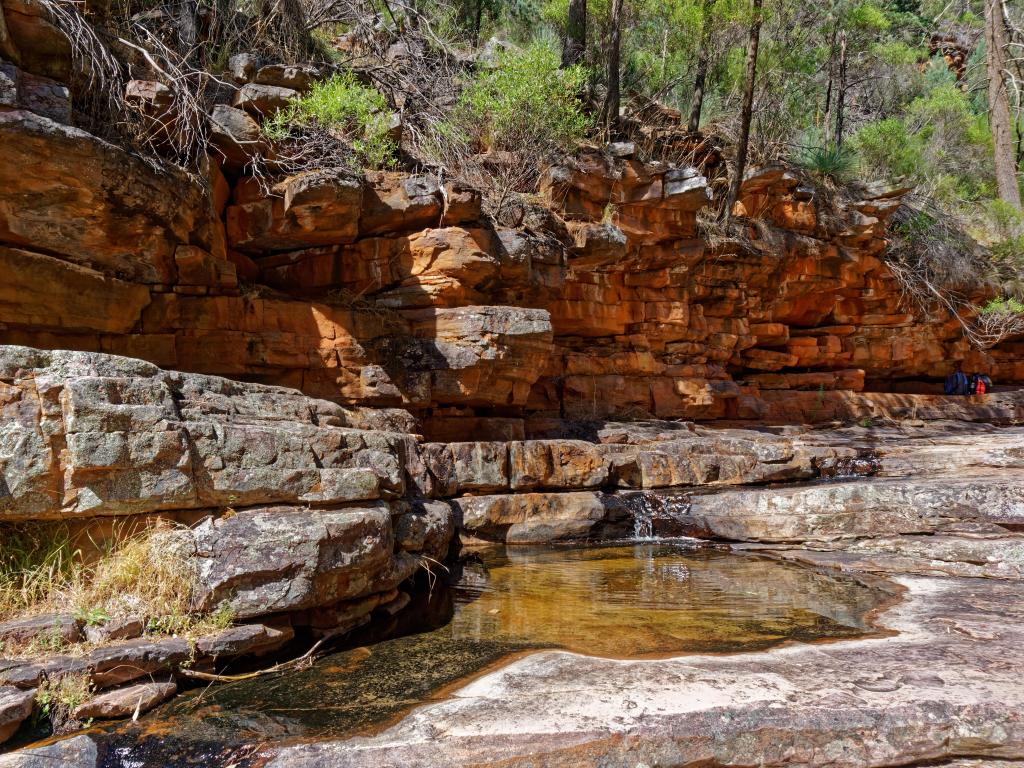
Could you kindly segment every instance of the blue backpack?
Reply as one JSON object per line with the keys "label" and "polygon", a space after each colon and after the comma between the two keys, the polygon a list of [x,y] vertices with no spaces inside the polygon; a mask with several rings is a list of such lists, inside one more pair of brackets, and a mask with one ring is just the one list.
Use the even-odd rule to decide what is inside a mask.
{"label": "blue backpack", "polygon": [[953,372],[945,379],[944,392],[947,395],[967,395],[969,392],[969,381],[967,375],[960,371]]}

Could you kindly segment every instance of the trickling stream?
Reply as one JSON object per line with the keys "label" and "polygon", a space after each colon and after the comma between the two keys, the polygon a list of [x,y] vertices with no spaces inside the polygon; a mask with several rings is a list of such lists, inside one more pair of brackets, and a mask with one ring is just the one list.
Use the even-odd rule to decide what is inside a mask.
{"label": "trickling stream", "polygon": [[119,724],[97,734],[107,768],[132,768],[231,765],[244,768],[263,744],[349,736],[383,727],[419,704],[446,697],[446,691],[514,653],[556,647],[590,655],[627,658],[652,657],[691,652],[732,652],[762,649],[784,641],[857,636],[865,632],[864,617],[885,595],[852,579],[760,558],[695,548],[684,542],[647,542],[574,549],[547,547],[506,549],[497,546],[463,560],[448,587],[441,585],[419,599],[388,628],[359,634],[350,648],[333,653],[306,670],[189,692],[134,723]]}
{"label": "trickling stream", "polygon": [[688,496],[684,494],[662,493],[654,493],[646,491],[622,494],[623,501],[633,520],[633,539],[640,542],[654,542],[661,536],[676,536],[682,531],[692,527],[686,519],[691,507]]}

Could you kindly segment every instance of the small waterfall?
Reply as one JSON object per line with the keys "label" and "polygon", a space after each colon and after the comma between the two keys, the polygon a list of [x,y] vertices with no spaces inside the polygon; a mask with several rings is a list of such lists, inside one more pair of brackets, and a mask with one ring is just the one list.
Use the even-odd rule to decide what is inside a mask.
{"label": "small waterfall", "polygon": [[653,509],[648,499],[644,495],[636,496],[637,503],[630,505],[633,513],[633,538],[640,541],[654,539]]}
{"label": "small waterfall", "polygon": [[881,470],[882,462],[874,453],[866,452],[854,457],[844,457],[830,458],[821,462],[818,467],[821,478],[825,480],[844,480],[872,476]]}
{"label": "small waterfall", "polygon": [[640,541],[651,541],[666,537],[676,538],[685,537],[694,529],[692,523],[688,518],[691,506],[688,496],[683,494],[661,493],[650,491],[641,491],[624,495],[623,500],[633,520],[633,539]]}

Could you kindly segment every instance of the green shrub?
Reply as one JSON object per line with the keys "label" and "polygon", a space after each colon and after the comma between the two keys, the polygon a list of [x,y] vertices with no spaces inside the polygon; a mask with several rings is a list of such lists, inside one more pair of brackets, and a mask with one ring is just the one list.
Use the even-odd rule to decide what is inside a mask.
{"label": "green shrub", "polygon": [[905,65],[916,66],[917,62],[927,55],[927,49],[920,46],[911,46],[901,41],[893,40],[888,40],[870,45],[872,55],[891,65]]}
{"label": "green shrub", "polygon": [[855,29],[865,31],[884,31],[890,29],[891,23],[884,10],[873,0],[865,0],[853,6],[847,11],[847,23]]}
{"label": "green shrub", "polygon": [[990,134],[984,115],[977,113],[969,95],[956,85],[944,66],[941,70],[933,64],[929,69],[928,90],[908,105],[902,118],[888,118],[865,126],[858,131],[852,142],[860,156],[863,170],[867,176],[878,178],[904,177],[916,184],[921,192],[946,205],[961,207],[964,201],[978,201],[994,196]]}
{"label": "green shrub", "polygon": [[980,309],[981,315],[1024,315],[1024,302],[1012,297],[1002,297],[993,299]]}
{"label": "green shrub", "polygon": [[1024,272],[1024,235],[1019,235],[1001,240],[991,245],[989,249],[993,260],[996,264],[1005,265]]}
{"label": "green shrub", "polygon": [[856,165],[856,157],[852,151],[845,147],[838,147],[834,145],[826,146],[813,146],[806,149],[796,158],[798,163],[803,167],[819,176],[840,182],[849,177]]}
{"label": "green shrub", "polygon": [[295,100],[264,123],[263,130],[267,137],[274,140],[298,138],[304,130],[321,130],[326,131],[349,144],[362,164],[374,168],[384,167],[392,162],[397,147],[389,134],[389,108],[384,96],[378,91],[359,82],[352,72],[344,72],[313,86],[309,92]]}
{"label": "green shrub", "polygon": [[854,137],[853,142],[868,177],[883,178],[912,177],[916,175],[923,162],[923,149],[918,138],[909,132],[905,123],[897,118],[889,118],[867,125],[860,129]]}
{"label": "green shrub", "polygon": [[585,70],[580,66],[559,70],[560,56],[547,45],[535,43],[521,51],[509,51],[502,56],[496,68],[483,71],[462,93],[446,130],[476,145],[476,149],[521,152],[536,149],[546,152],[555,149],[569,150],[583,139],[589,122],[582,112],[578,96],[586,80]]}

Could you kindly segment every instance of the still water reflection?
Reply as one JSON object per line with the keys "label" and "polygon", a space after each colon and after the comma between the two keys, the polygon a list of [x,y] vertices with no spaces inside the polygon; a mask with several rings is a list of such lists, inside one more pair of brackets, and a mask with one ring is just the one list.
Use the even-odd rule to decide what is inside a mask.
{"label": "still water reflection", "polygon": [[463,563],[447,587],[439,585],[390,627],[354,638],[356,646],[328,655],[310,669],[187,693],[135,723],[115,726],[99,736],[106,767],[131,768],[248,764],[260,743],[342,737],[379,727],[421,703],[445,696],[445,688],[517,652],[543,648],[561,648],[591,655],[632,658],[692,652],[722,652],[761,649],[783,641],[853,636],[864,632],[864,615],[885,596],[852,579],[759,558],[694,549],[683,544],[663,542],[611,547],[491,549]]}

